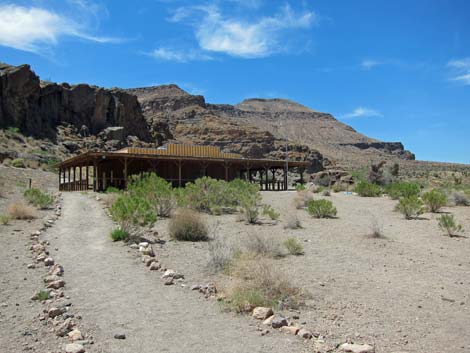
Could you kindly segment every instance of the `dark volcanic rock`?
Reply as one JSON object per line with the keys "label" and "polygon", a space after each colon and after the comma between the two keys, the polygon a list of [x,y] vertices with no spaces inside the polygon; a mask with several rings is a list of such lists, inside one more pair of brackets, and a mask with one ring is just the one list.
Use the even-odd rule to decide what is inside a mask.
{"label": "dark volcanic rock", "polygon": [[136,97],[119,89],[106,89],[84,84],[74,85],[41,82],[27,64],[15,67],[2,64],[0,68],[0,127],[16,126],[25,134],[37,137],[55,137],[56,126],[67,123],[79,128],[86,125],[90,133],[95,134],[108,126],[123,126],[126,135],[135,135],[144,140],[148,140],[149,136],[147,125]]}

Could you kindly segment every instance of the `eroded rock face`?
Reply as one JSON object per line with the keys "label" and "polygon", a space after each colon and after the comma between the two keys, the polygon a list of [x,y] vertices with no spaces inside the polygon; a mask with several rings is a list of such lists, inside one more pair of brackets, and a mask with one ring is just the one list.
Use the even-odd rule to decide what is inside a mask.
{"label": "eroded rock face", "polygon": [[17,126],[24,134],[39,137],[55,137],[56,126],[67,123],[78,128],[86,126],[91,134],[96,134],[105,128],[111,126],[123,126],[126,135],[134,135],[143,140],[148,140],[150,136],[147,125],[136,97],[120,89],[106,89],[84,84],[73,85],[42,82],[30,68],[29,65],[11,66],[4,64],[0,64],[0,127]]}

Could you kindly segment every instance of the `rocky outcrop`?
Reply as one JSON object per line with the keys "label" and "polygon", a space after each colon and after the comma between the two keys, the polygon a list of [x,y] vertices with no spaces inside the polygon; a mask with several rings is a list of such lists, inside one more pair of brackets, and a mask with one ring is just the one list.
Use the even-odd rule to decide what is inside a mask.
{"label": "rocky outcrop", "polygon": [[28,65],[12,66],[0,64],[0,127],[18,127],[23,134],[39,137],[55,138],[57,126],[66,123],[70,124],[79,128],[85,125],[91,134],[96,134],[105,128],[111,126],[123,126],[126,135],[134,135],[143,140],[148,140],[150,136],[147,125],[136,97],[119,89],[107,89],[83,84],[75,85],[41,82]]}
{"label": "rocky outcrop", "polygon": [[357,142],[359,143],[354,143],[340,144],[343,146],[352,146],[357,148],[361,150],[374,149],[394,155],[406,160],[415,160],[415,155],[409,151],[404,149],[403,143],[399,142]]}

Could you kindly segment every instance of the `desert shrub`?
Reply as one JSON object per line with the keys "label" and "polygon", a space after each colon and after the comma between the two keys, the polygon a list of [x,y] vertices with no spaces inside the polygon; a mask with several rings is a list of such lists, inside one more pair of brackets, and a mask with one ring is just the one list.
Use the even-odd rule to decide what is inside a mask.
{"label": "desert shrub", "polygon": [[304,250],[302,245],[297,239],[293,237],[290,237],[286,240],[285,240],[283,244],[291,255],[302,255],[304,254]]}
{"label": "desert shrub", "polygon": [[25,190],[23,195],[25,199],[36,207],[40,209],[45,209],[47,208],[53,203],[54,199],[52,196],[36,188],[33,188]]}
{"label": "desert shrub", "polygon": [[272,260],[247,254],[242,254],[234,258],[227,272],[234,278],[231,285],[227,290],[227,303],[232,310],[239,312],[247,312],[258,306],[277,308],[295,308],[299,306],[301,300],[302,294],[299,288],[293,286],[283,273],[279,271],[279,267],[272,263]]}
{"label": "desert shrub", "polygon": [[302,228],[301,222],[297,215],[293,213],[287,215],[285,225],[284,227],[288,229],[297,229]]}
{"label": "desert shrub", "polygon": [[332,186],[332,191],[336,193],[347,190],[347,188],[345,184],[341,183],[337,183]]}
{"label": "desert shrub", "polygon": [[370,183],[375,184],[384,185],[385,181],[384,180],[384,173],[383,168],[386,162],[382,161],[376,164],[371,164],[368,176],[368,180]]}
{"label": "desert shrub", "polygon": [[461,224],[458,224],[453,215],[449,214],[444,214],[439,217],[438,221],[438,225],[441,230],[446,232],[448,236],[453,237],[453,236],[457,236],[457,233],[462,232],[463,228]]}
{"label": "desert shrub", "polygon": [[20,201],[16,201],[16,202],[10,204],[7,208],[7,213],[10,218],[15,219],[22,219],[20,220],[32,219],[36,217],[35,213],[33,208]]}
{"label": "desert shrub", "polygon": [[49,292],[44,290],[40,290],[40,291],[36,293],[35,298],[40,301],[42,301],[46,300],[50,298],[50,294]]}
{"label": "desert shrub", "polygon": [[427,192],[423,194],[422,199],[430,211],[434,213],[434,212],[438,212],[442,207],[446,205],[447,201],[447,197],[442,191],[435,189],[432,190]]}
{"label": "desert shrub", "polygon": [[335,217],[337,213],[337,209],[334,207],[332,202],[328,200],[320,199],[322,200],[314,200],[310,201],[307,205],[307,209],[310,215],[311,215],[316,218],[331,218]]}
{"label": "desert shrub", "polygon": [[357,194],[363,197],[376,197],[380,195],[382,191],[380,186],[376,184],[369,182],[364,181],[360,181],[356,186],[354,190]]}
{"label": "desert shrub", "polygon": [[244,246],[246,253],[250,254],[254,254],[258,256],[273,258],[278,258],[283,257],[286,255],[281,243],[278,238],[271,235],[262,235],[258,233],[250,235],[246,240]]}
{"label": "desert shrub", "polygon": [[9,127],[5,129],[7,133],[12,134],[16,134],[20,133],[20,129],[17,127]]}
{"label": "desert shrub", "polygon": [[119,223],[123,229],[127,229],[131,225],[147,226],[152,225],[156,222],[157,218],[155,211],[155,209],[145,197],[138,196],[126,193],[127,194],[120,195],[115,201],[110,208],[110,212],[113,220]]}
{"label": "desert shrub", "polygon": [[331,196],[331,191],[328,189],[324,190],[323,189],[322,196],[328,197]]}
{"label": "desert shrub", "polygon": [[222,212],[226,209],[234,209],[238,207],[256,200],[259,194],[259,188],[258,186],[239,179],[234,180],[228,183],[221,180],[217,180],[207,177],[197,179],[194,183],[188,183],[183,191],[180,191],[179,200],[179,205],[186,205],[199,211],[210,213],[214,210],[217,212]]}
{"label": "desert shrub", "polygon": [[314,199],[314,194],[310,191],[305,190],[301,190],[296,193],[296,195],[293,201],[294,205],[297,209],[301,209],[305,207],[308,202]]}
{"label": "desert shrub", "polygon": [[411,219],[416,217],[423,213],[423,203],[419,197],[415,195],[416,196],[412,196],[401,198],[398,203],[395,209],[404,215],[406,219]]}
{"label": "desert shrub", "polygon": [[170,236],[174,239],[181,241],[208,241],[208,229],[206,224],[199,213],[189,209],[180,209],[171,219],[169,225],[169,230]]}
{"label": "desert shrub", "polygon": [[117,241],[123,241],[128,239],[129,237],[129,233],[125,230],[121,228],[117,228],[113,230],[110,235],[112,240],[116,242]]}
{"label": "desert shrub", "polygon": [[401,182],[399,183],[394,183],[390,184],[385,187],[385,191],[392,199],[397,200],[402,197],[417,196],[419,195],[420,191],[421,188],[419,184],[415,183],[407,182]]}
{"label": "desert shrub", "polygon": [[272,220],[278,220],[280,216],[280,213],[275,210],[272,206],[265,204],[262,207],[262,214],[269,217]]}
{"label": "desert shrub", "polygon": [[470,206],[470,200],[468,196],[462,191],[454,191],[450,194],[449,199],[449,200],[453,205],[458,206]]}
{"label": "desert shrub", "polygon": [[305,184],[301,184],[299,183],[295,185],[295,190],[297,191],[301,191],[306,190],[306,188]]}
{"label": "desert shrub", "polygon": [[371,230],[369,234],[369,237],[373,238],[377,238],[377,239],[381,238],[385,238],[384,234],[383,233],[383,226],[379,221],[377,217],[373,217],[371,224]]}
{"label": "desert shrub", "polygon": [[108,194],[113,193],[119,193],[120,191],[121,190],[117,188],[112,186],[109,186],[107,187],[105,192]]}
{"label": "desert shrub", "polygon": [[209,260],[207,265],[210,271],[216,273],[227,269],[231,262],[234,255],[238,250],[238,249],[232,246],[229,242],[218,237],[214,236],[212,240],[208,243],[209,256]]}
{"label": "desert shrub", "polygon": [[257,223],[259,215],[259,209],[258,205],[260,198],[259,194],[257,194],[256,197],[252,197],[252,195],[248,196],[245,196],[241,201],[241,210],[245,219],[246,223],[253,224]]}
{"label": "desert shrub", "polygon": [[147,173],[142,176],[134,176],[131,180],[131,182],[128,186],[128,191],[130,195],[145,199],[154,210],[157,215],[161,217],[169,217],[176,205],[176,198],[172,188],[171,183],[153,173]]}
{"label": "desert shrub", "polygon": [[390,168],[389,170],[391,175],[391,176],[395,178],[399,176],[400,167],[398,163],[394,163]]}
{"label": "desert shrub", "polygon": [[15,158],[17,159],[13,159],[10,163],[10,167],[11,166],[18,168],[26,168],[25,162],[23,158]]}
{"label": "desert shrub", "polygon": [[4,225],[8,225],[9,221],[10,221],[10,217],[7,215],[2,215],[4,214],[0,215],[0,224]]}

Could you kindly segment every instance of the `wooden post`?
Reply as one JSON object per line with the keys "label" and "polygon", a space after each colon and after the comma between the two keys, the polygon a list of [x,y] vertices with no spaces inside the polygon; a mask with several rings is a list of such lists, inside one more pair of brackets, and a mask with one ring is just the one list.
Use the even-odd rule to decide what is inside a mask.
{"label": "wooden post", "polygon": [[68,177],[67,180],[67,191],[70,191],[71,189],[71,167],[68,167],[67,170]]}
{"label": "wooden post", "polygon": [[225,181],[228,182],[229,180],[229,172],[230,164],[226,162],[225,162],[224,166],[225,170]]}
{"label": "wooden post", "polygon": [[269,189],[269,167],[266,167],[265,165],[265,177],[266,175],[265,186],[267,192]]}
{"label": "wooden post", "polygon": [[61,191],[61,178],[62,170],[59,166],[59,191]]}
{"label": "wooden post", "polygon": [[277,169],[273,168],[271,169],[272,175],[272,189],[274,192],[276,188],[275,187],[276,181],[275,174],[275,170]]}
{"label": "wooden post", "polygon": [[88,190],[89,186],[89,166],[87,163],[85,171],[86,175],[86,189],[84,190]]}
{"label": "wooden post", "polygon": [[80,165],[79,174],[80,181],[79,186],[79,190],[82,191],[83,189],[82,173],[82,171],[83,165]]}
{"label": "wooden post", "polygon": [[98,188],[98,171],[97,162],[95,159],[93,162],[93,191],[96,192]]}
{"label": "wooden post", "polygon": [[304,169],[302,168],[300,168],[300,183],[303,184],[305,183],[303,177]]}
{"label": "wooden post", "polygon": [[124,173],[123,171],[124,177],[124,187],[126,190],[127,186],[127,182],[128,166],[128,161],[126,157],[124,160]]}
{"label": "wooden post", "polygon": [[288,190],[288,179],[287,175],[288,171],[287,167],[284,167],[284,190]]}
{"label": "wooden post", "polygon": [[101,191],[106,191],[106,173],[104,170],[102,174],[103,184],[103,190]]}
{"label": "wooden post", "polygon": [[178,160],[178,184],[180,188],[182,185],[182,164],[181,160]]}

